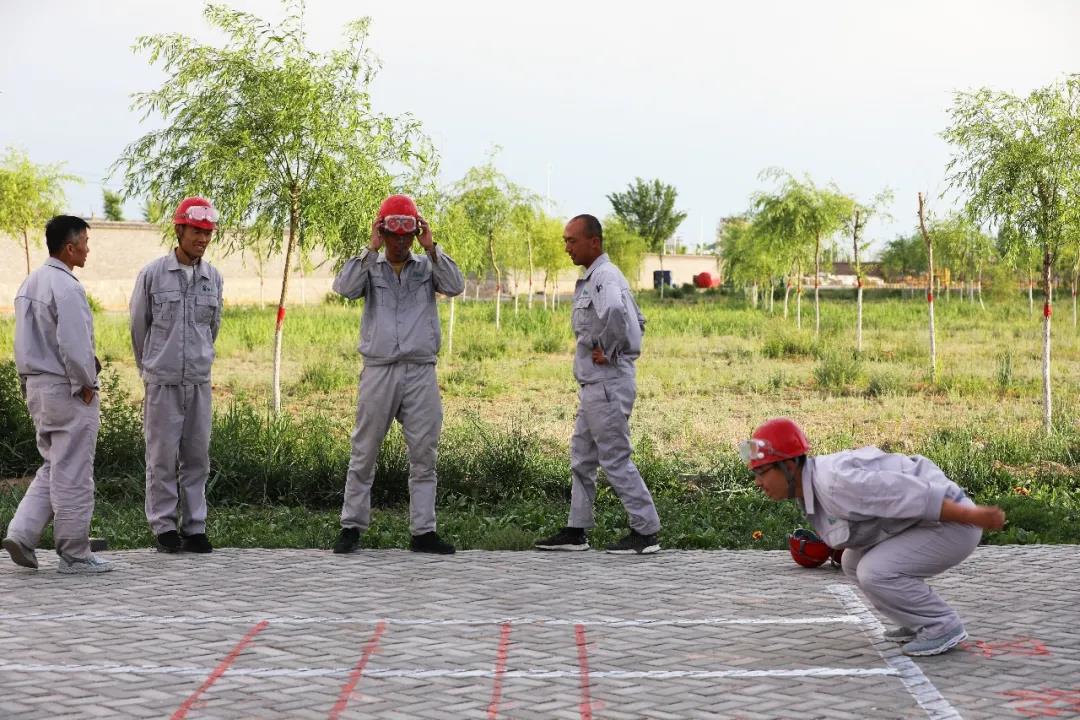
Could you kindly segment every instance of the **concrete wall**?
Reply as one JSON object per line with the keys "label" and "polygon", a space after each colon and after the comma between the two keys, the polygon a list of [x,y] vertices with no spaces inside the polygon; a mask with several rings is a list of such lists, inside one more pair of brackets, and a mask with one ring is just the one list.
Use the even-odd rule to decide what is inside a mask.
{"label": "concrete wall", "polygon": [[[138,222],[112,222],[96,219],[91,221],[88,261],[85,268],[76,268],[75,272],[91,295],[107,309],[118,310],[125,309],[137,274],[145,264],[169,251],[176,241],[172,237],[163,240],[159,226]],[[205,257],[222,272],[225,281],[224,296],[228,304],[277,304],[284,262],[282,255],[266,261],[260,269],[253,259],[236,254],[221,256],[212,243]],[[311,270],[291,272],[288,304],[320,303],[331,288],[333,277],[332,263],[316,254]],[[27,272],[21,242],[0,235],[0,310],[11,311],[15,294]],[[674,285],[692,282],[692,277],[703,271],[718,272],[718,257],[706,255],[664,255],[663,269],[671,270]],[[645,255],[636,287],[643,290],[652,288],[652,271],[660,268],[659,255]],[[560,294],[571,294],[580,271],[575,268],[561,274],[558,284]],[[31,269],[38,267],[49,257],[41,236],[38,245],[31,248]],[[482,295],[490,295],[494,290],[494,283],[489,281],[482,286]],[[534,289],[542,289],[543,275],[538,273],[534,278]],[[526,293],[527,281],[519,276],[518,282],[521,293]],[[467,290],[472,296],[474,284],[469,282]]]}

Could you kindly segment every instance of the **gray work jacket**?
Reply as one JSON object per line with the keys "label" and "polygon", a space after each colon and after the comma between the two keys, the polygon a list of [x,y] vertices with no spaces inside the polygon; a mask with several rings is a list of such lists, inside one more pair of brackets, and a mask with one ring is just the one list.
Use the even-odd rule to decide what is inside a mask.
{"label": "gray work jacket", "polygon": [[460,295],[464,288],[464,277],[452,259],[436,246],[437,261],[433,262],[427,254],[410,254],[398,277],[383,254],[366,249],[358,256],[348,260],[333,282],[333,290],[348,299],[365,298],[361,320],[359,351],[367,365],[386,365],[399,362],[434,364],[441,342],[441,334],[435,292],[450,296]]}
{"label": "gray work jacket", "polygon": [[802,472],[803,497],[800,502],[815,531],[832,548],[868,548],[913,526],[928,522],[939,522],[943,499],[958,501],[967,496],[959,486],[945,476],[941,469],[926,457],[886,453],[875,447],[864,448],[808,458]]}
{"label": "gray work jacket", "polygon": [[[625,376],[634,377],[636,360],[640,355],[646,321],[635,301],[625,278],[617,266],[603,253],[591,264],[575,287],[572,324],[576,339],[573,369],[576,380],[582,385]],[[592,361],[592,350],[599,345],[609,363],[599,366]]]}
{"label": "gray work jacket", "polygon": [[93,319],[83,287],[67,265],[51,256],[41,267],[30,274],[21,285],[15,298],[15,333],[14,350],[17,372],[24,381],[30,376],[53,376],[58,383],[69,382],[73,396],[84,387],[97,388],[98,382],[95,360]]}
{"label": "gray work jacket", "polygon": [[214,354],[214,344],[220,328],[222,305],[223,282],[220,273],[206,261],[194,263],[193,281],[189,284],[182,265],[172,250],[168,255],[153,261],[144,267],[137,277],[130,301],[130,330],[135,360],[144,383],[160,385],[191,385],[209,382]]}

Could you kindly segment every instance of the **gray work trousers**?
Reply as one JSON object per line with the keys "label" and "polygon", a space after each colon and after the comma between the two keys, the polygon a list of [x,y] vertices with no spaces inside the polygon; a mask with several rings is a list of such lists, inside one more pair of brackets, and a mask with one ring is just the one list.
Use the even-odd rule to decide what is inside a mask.
{"label": "gray work trousers", "polygon": [[36,548],[45,527],[52,518],[56,551],[67,560],[85,560],[90,556],[89,533],[94,504],[93,464],[100,421],[99,400],[97,392],[88,406],[80,397],[71,395],[71,385],[66,379],[53,376],[29,376],[26,385],[27,405],[35,426],[38,450],[44,461],[24,495],[8,528],[7,535],[28,548]]}
{"label": "gray work trousers", "polygon": [[571,499],[568,526],[578,528],[594,528],[594,508],[597,468],[602,467],[610,484],[628,513],[630,528],[642,534],[654,534],[660,529],[660,522],[652,497],[631,457],[629,419],[636,396],[636,383],[632,376],[581,385],[579,392],[579,407],[570,446],[572,482]]}
{"label": "gray work trousers", "polygon": [[341,519],[342,528],[356,528],[363,532],[369,527],[371,510],[370,493],[375,474],[378,452],[392,421],[396,418],[401,425],[409,458],[410,534],[419,535],[435,530],[436,472],[437,445],[442,426],[443,414],[434,364],[417,364],[400,362],[388,365],[366,365],[360,375],[355,428],[351,437],[351,454],[347,475]]}
{"label": "gray work trousers", "polygon": [[941,573],[959,563],[971,554],[979,542],[982,532],[979,527],[957,523],[923,522],[868,549],[845,549],[842,558],[842,566],[846,575],[855,581],[874,607],[900,625],[915,630],[920,639],[939,637],[964,624],[958,615],[924,580]]}
{"label": "gray work trousers", "polygon": [[212,417],[210,382],[193,385],[165,385],[147,384],[144,402],[144,431],[146,446],[146,471],[145,512],[152,531],[155,535],[178,530],[184,535],[204,534],[207,511],[205,492],[209,471],[209,447]]}

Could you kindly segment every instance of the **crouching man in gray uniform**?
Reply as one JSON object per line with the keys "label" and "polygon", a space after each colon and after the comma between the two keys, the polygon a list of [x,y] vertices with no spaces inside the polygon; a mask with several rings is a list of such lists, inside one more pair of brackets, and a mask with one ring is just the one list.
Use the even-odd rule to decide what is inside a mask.
{"label": "crouching man in gray uniform", "polygon": [[137,278],[130,302],[130,327],[134,356],[145,386],[144,421],[146,472],[145,511],[158,551],[209,553],[213,549],[205,531],[207,512],[205,490],[209,472],[209,448],[211,425],[211,369],[221,318],[223,284],[221,274],[202,258],[218,221],[218,213],[207,200],[193,196],[182,201],[173,216],[178,247],[144,267]]}
{"label": "crouching man in gray uniform", "polygon": [[887,453],[871,447],[808,458],[809,442],[800,427],[785,417],[764,422],[740,448],[740,456],[754,474],[756,485],[773,500],[795,499],[823,541],[832,548],[843,548],[842,565],[845,575],[854,580],[875,608],[901,625],[885,634],[886,638],[901,643],[904,654],[915,656],[935,655],[946,652],[968,637],[959,615],[924,581],[963,561],[978,545],[983,529],[1002,529],[1006,517],[999,507],[977,505],[931,461],[924,457]]}
{"label": "crouching man in gray uniform", "polygon": [[[351,453],[341,517],[341,531],[332,551],[346,554],[359,547],[360,536],[370,525],[370,492],[375,472],[378,450],[394,418],[399,421],[408,448],[409,469],[411,551],[453,555],[455,548],[436,534],[436,454],[443,416],[435,369],[441,334],[435,292],[454,297],[464,290],[464,277],[452,259],[439,249],[411,197],[395,194],[384,201],[373,224],[369,247],[346,263],[333,282],[333,290],[349,299],[364,298],[359,349],[365,363],[360,376],[355,428],[351,438]],[[418,239],[425,254],[411,254],[413,239]]]}
{"label": "crouching man in gray uniform", "polygon": [[629,515],[630,533],[605,549],[614,554],[649,554],[660,550],[656,535],[661,527],[653,499],[631,457],[629,419],[636,396],[635,363],[640,354],[645,321],[620,270],[612,263],[603,251],[602,226],[592,215],[578,215],[564,229],[565,248],[575,265],[587,268],[575,289],[572,323],[577,342],[573,368],[579,386],[579,408],[570,447],[572,484],[568,525],[553,536],[535,542],[537,550],[589,550],[586,531],[593,526],[597,468],[602,466],[609,482]]}
{"label": "crouching man in gray uniform", "polygon": [[22,283],[15,299],[15,361],[35,428],[38,449],[44,461],[19,504],[2,544],[16,564],[37,569],[35,550],[46,525],[52,518],[59,573],[69,574],[99,573],[111,570],[111,564],[93,555],[88,534],[94,505],[93,465],[100,415],[92,314],[83,287],[71,270],[84,266],[88,253],[88,224],[80,218],[60,215],[51,219],[46,226],[46,242],[51,257]]}

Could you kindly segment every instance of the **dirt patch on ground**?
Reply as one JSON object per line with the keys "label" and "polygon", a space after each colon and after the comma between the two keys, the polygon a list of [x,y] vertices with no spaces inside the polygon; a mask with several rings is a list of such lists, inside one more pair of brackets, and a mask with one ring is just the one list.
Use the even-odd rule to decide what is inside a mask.
{"label": "dirt patch on ground", "polygon": [[7,478],[0,478],[0,490],[19,488],[24,488],[28,486],[33,479],[33,476],[25,476],[27,477]]}

